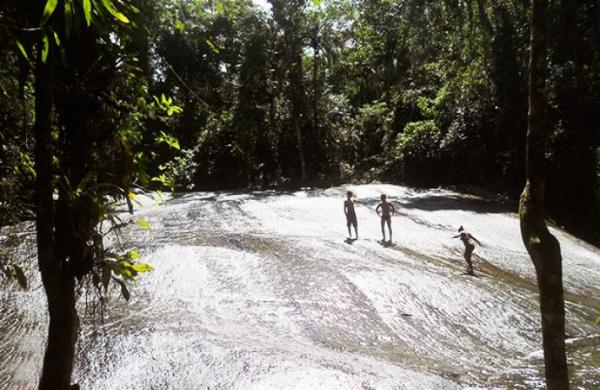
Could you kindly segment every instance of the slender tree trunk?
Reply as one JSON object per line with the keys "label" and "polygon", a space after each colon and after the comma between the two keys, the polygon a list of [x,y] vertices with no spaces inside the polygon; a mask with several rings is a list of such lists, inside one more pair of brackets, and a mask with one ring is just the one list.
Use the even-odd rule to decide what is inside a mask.
{"label": "slender tree trunk", "polygon": [[52,87],[54,78],[53,50],[51,50],[46,64],[41,61],[41,54],[38,54],[35,72],[35,119],[34,128],[35,144],[34,155],[36,174],[36,223],[38,262],[42,280],[47,297],[49,318],[48,338],[39,386],[39,390],[67,390],[71,388],[70,384],[73,367],[75,346],[78,326],[78,319],[75,309],[75,300],[74,277],[68,263],[58,255],[54,213],[54,188],[52,168],[53,164],[51,130],[52,109],[54,102]]}
{"label": "slender tree trunk", "polygon": [[533,5],[531,22],[529,102],[526,162],[527,181],[521,196],[519,208],[522,238],[536,270],[540,295],[540,306],[541,310],[546,383],[549,390],[569,389],[568,370],[566,361],[565,334],[565,318],[562,276],[562,260],[559,242],[549,231],[545,223],[544,200],[544,157],[546,134],[544,121],[546,104],[545,79],[546,55],[546,24],[547,0],[532,0]]}
{"label": "slender tree trunk", "polygon": [[302,181],[307,181],[307,173],[306,164],[303,146],[302,132],[301,131],[299,122],[299,118],[296,116],[294,119],[294,124],[297,142],[298,144],[298,148],[300,163],[301,173],[301,177]]}
{"label": "slender tree trunk", "polygon": [[313,48],[313,67],[312,71],[313,93],[313,125],[314,133],[317,137],[317,139],[321,139],[318,129],[319,129],[319,112],[318,107],[319,97],[318,74],[318,70],[319,62],[320,58],[319,25],[317,24],[314,29],[312,42]]}
{"label": "slender tree trunk", "polygon": [[36,65],[35,80],[35,122],[34,126],[35,144],[34,155],[36,171],[36,223],[38,262],[44,287],[48,300],[49,323],[48,338],[39,387],[42,390],[65,390],[69,388],[73,364],[77,317],[74,308],[74,289],[73,278],[65,267],[60,266],[55,254],[54,215],[51,140],[51,116],[53,101],[51,86],[53,76],[52,65],[44,64],[39,58]]}
{"label": "slender tree trunk", "polygon": [[304,140],[303,127],[305,122],[304,118],[306,113],[306,99],[302,76],[303,74],[303,70],[301,52],[301,47],[297,46],[292,49],[292,67],[290,71],[290,83],[292,106],[293,121],[297,140],[301,172],[301,180],[306,181],[308,177],[306,158],[304,147]]}
{"label": "slender tree trunk", "polygon": [[50,150],[51,136],[51,123],[50,119],[52,108],[52,95],[50,86],[51,68],[38,60],[35,72],[35,112],[34,133],[35,139],[34,158],[36,174],[36,225],[38,260],[39,267],[43,277],[48,274],[54,261],[54,236],[53,232],[54,222],[53,204],[52,155]]}

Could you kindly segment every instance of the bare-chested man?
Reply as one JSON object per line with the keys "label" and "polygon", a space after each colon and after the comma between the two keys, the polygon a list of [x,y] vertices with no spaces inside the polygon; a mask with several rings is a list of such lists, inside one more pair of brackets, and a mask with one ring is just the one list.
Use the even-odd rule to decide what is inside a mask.
{"label": "bare-chested man", "polygon": [[465,247],[464,253],[464,257],[467,263],[467,274],[474,275],[472,261],[471,257],[475,247],[474,241],[475,242],[482,247],[482,245],[474,236],[467,232],[465,230],[462,225],[458,230],[459,234],[451,238],[460,238],[463,243]]}
{"label": "bare-chested man", "polygon": [[348,232],[350,241],[352,239],[351,230],[351,226],[353,226],[355,231],[356,239],[358,239],[357,226],[357,219],[354,207],[353,194],[350,190],[347,193],[347,199],[344,203],[344,212],[346,216]]}
{"label": "bare-chested man", "polygon": [[382,241],[385,242],[385,224],[387,223],[388,228],[389,232],[389,242],[391,243],[392,239],[391,216],[395,214],[395,209],[392,203],[388,202],[386,194],[381,194],[381,202],[377,205],[376,209],[376,213],[381,217],[381,226],[383,238]]}

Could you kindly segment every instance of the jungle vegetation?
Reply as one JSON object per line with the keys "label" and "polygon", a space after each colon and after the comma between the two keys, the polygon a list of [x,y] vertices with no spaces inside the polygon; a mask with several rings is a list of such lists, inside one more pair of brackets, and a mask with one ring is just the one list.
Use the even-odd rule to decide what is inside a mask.
{"label": "jungle vegetation", "polygon": [[[418,186],[472,186],[503,194],[517,201],[526,182],[530,185],[521,200],[522,216],[526,222],[528,204],[535,216],[523,225],[525,243],[533,258],[540,256],[530,238],[545,234],[544,218],[549,218],[596,245],[600,240],[600,4],[595,0],[533,0],[269,0],[259,4],[249,0],[7,0],[0,11],[0,227],[35,219],[40,269],[48,299],[50,318],[49,342],[40,389],[65,389],[69,387],[77,325],[75,282],[88,277],[99,290],[117,282],[127,297],[126,281],[148,270],[133,251],[115,253],[103,246],[103,238],[123,224],[112,213],[113,202],[124,201],[132,207],[136,188],[177,191],[331,185],[376,180]],[[0,262],[3,271],[23,281],[20,268]],[[530,79],[543,84],[541,89],[531,89]],[[536,58],[530,49],[543,40]],[[562,295],[562,286],[550,289]]]}

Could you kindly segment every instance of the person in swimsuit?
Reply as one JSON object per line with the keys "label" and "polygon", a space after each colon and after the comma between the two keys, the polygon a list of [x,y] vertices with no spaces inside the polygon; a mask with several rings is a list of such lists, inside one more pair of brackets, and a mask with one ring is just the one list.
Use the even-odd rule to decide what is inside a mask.
{"label": "person in swimsuit", "polygon": [[480,246],[482,245],[474,236],[467,232],[465,230],[462,225],[458,230],[459,234],[451,238],[459,238],[463,243],[465,247],[464,252],[464,257],[467,263],[467,274],[474,275],[472,261],[471,257],[475,247],[474,241]]}
{"label": "person in swimsuit", "polygon": [[347,193],[347,199],[344,203],[344,212],[346,216],[348,232],[349,234],[349,239],[352,239],[351,232],[351,226],[353,226],[355,231],[356,239],[358,239],[357,226],[357,219],[354,207],[354,203],[353,198],[354,194],[349,190]]}
{"label": "person in swimsuit", "polygon": [[385,242],[385,224],[387,223],[388,228],[389,232],[389,242],[391,243],[392,239],[391,216],[395,214],[395,209],[392,203],[388,202],[385,194],[381,194],[381,202],[377,205],[376,209],[376,213],[381,217],[381,226],[383,238],[382,241]]}

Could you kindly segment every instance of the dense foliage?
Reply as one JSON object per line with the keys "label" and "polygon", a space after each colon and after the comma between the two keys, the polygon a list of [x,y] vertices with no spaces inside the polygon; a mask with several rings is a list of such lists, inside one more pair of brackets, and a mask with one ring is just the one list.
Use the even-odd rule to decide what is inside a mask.
{"label": "dense foliage", "polygon": [[[426,186],[458,184],[478,185],[516,197],[524,183],[529,2],[518,1],[388,1],[384,0],[292,1],[270,1],[266,8],[257,7],[250,1],[171,1],[167,2],[155,40],[153,93],[171,94],[184,110],[172,126],[184,150],[169,167],[184,188],[216,188],[278,185],[301,182],[320,185],[357,180],[386,180]],[[555,219],[581,232],[592,232],[598,221],[598,154],[600,143],[600,61],[598,20],[600,8],[596,1],[554,2],[550,10],[550,109],[548,127],[553,130],[548,151],[548,206]]]}
{"label": "dense foliage", "polygon": [[[271,1],[257,5],[250,0],[166,0],[159,2],[135,1],[146,29],[143,39],[124,48],[136,57],[148,83],[130,92],[143,97],[166,95],[184,110],[174,119],[163,120],[146,116],[144,104],[126,104],[134,139],[147,143],[163,131],[178,138],[181,151],[166,147],[154,152],[149,174],[175,179],[179,189],[259,187],[300,183],[321,185],[360,180],[385,180],[427,186],[458,184],[478,185],[516,197],[524,181],[524,139],[527,112],[526,85],[529,3],[521,1],[425,0],[393,1],[389,0]],[[553,130],[548,148],[548,207],[558,221],[584,233],[598,224],[600,80],[599,18],[600,5],[591,1],[554,1],[550,10],[550,107],[548,127]],[[2,136],[2,186],[19,191],[2,191],[0,207],[6,210],[22,217],[30,195],[31,140],[28,134],[32,119],[31,83],[9,29],[2,29],[1,119]],[[10,10],[2,10],[2,18],[10,18]]]}

